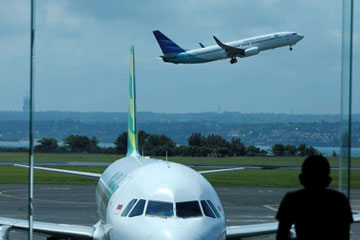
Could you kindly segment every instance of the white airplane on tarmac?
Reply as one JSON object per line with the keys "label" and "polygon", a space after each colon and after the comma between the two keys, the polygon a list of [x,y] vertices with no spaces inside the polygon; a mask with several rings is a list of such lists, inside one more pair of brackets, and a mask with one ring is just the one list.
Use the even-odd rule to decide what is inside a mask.
{"label": "white airplane on tarmac", "polygon": [[230,63],[233,64],[237,62],[237,57],[242,58],[256,55],[262,51],[288,46],[290,50],[292,50],[292,46],[304,38],[304,37],[294,32],[284,32],[274,33],[226,43],[222,43],[219,39],[213,36],[217,44],[212,46],[205,47],[202,43],[199,43],[201,48],[190,50],[185,50],[172,41],[159,31],[157,30],[152,32],[153,33],[164,55],[160,56],[164,62],[169,62],[177,64],[181,63],[186,64],[204,63],[218,60],[222,60],[227,58],[231,58]]}
{"label": "white airplane on tarmac", "polygon": [[[39,167],[35,167],[35,169],[81,176],[99,179],[96,191],[96,204],[100,220],[93,226],[70,225],[33,221],[33,232],[49,235],[49,240],[60,239],[116,240],[215,240],[236,239],[271,234],[277,232],[278,222],[270,223],[227,227],[223,207],[216,192],[212,186],[202,175],[220,172],[239,170],[244,168],[237,168],[203,171],[198,172],[186,166],[172,162],[144,157],[139,154],[137,140],[134,62],[134,48],[131,46],[130,65],[129,110],[128,121],[128,149],[126,157],[118,160],[111,164],[102,174],[58,169]],[[5,240],[11,229],[29,230],[28,220],[0,217],[0,240]],[[22,165],[16,165],[22,167],[29,167]]]}

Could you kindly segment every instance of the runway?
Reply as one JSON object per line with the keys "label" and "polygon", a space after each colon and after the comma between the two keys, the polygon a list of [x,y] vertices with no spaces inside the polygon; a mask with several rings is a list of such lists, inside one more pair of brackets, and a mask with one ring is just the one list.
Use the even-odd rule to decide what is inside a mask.
{"label": "runway", "polygon": [[[98,221],[95,204],[95,186],[83,185],[35,185],[34,198],[34,221],[40,221],[72,224],[93,225]],[[240,225],[262,223],[275,221],[274,217],[280,202],[285,193],[294,189],[276,188],[232,188],[223,187],[216,188],[224,207],[228,225]],[[0,187],[0,216],[15,218],[27,219],[27,185],[2,184]],[[352,193],[352,210],[360,212],[360,190],[354,190]],[[352,224],[352,231],[351,240],[360,240],[360,224]],[[20,240],[27,239],[27,235],[20,232],[11,232],[11,239]],[[275,240],[274,236],[259,238],[260,239]],[[45,240],[45,236],[36,236],[34,239]]]}

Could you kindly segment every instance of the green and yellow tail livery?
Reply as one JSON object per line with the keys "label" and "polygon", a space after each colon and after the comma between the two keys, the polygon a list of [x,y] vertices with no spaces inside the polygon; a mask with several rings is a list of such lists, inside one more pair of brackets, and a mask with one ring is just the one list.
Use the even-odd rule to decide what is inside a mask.
{"label": "green and yellow tail livery", "polygon": [[130,51],[130,69],[129,90],[129,102],[128,123],[128,137],[127,152],[127,156],[134,155],[138,155],[137,129],[136,124],[136,102],[135,81],[135,65],[134,46],[131,46]]}

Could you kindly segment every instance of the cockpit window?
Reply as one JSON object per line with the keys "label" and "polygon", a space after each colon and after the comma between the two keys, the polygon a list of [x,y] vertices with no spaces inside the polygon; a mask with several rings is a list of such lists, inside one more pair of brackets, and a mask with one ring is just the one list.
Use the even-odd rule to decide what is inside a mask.
{"label": "cockpit window", "polygon": [[211,208],[215,214],[217,218],[220,218],[220,215],[217,210],[214,204],[209,200],[207,200],[208,203]]}
{"label": "cockpit window", "polygon": [[130,201],[126,207],[121,215],[122,216],[127,216],[129,212],[135,204],[137,200],[138,199],[134,199]]}
{"label": "cockpit window", "polygon": [[214,213],[213,213],[211,209],[205,200],[202,200],[201,203],[203,210],[203,211],[206,217],[207,216],[212,218],[216,218]]}
{"label": "cockpit window", "polygon": [[173,204],[170,202],[169,202],[150,201],[149,200],[146,211],[146,215],[164,217],[170,217],[174,215],[173,210]]}
{"label": "cockpit window", "polygon": [[187,202],[177,202],[176,205],[176,213],[177,217],[184,218],[201,217],[202,215],[198,201],[189,201]]}
{"label": "cockpit window", "polygon": [[297,35],[297,33],[292,33],[292,35]]}
{"label": "cockpit window", "polygon": [[133,217],[142,215],[143,213],[146,201],[147,200],[141,199],[140,199],[129,215],[129,217]]}

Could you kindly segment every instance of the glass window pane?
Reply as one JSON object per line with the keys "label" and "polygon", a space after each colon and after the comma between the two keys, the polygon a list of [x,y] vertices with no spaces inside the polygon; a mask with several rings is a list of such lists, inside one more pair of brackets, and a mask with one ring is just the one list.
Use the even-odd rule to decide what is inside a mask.
{"label": "glass window pane", "polygon": [[220,218],[221,217],[216,208],[214,204],[209,200],[206,201],[209,203],[209,204],[211,208],[217,217]]}
{"label": "glass window pane", "polygon": [[132,200],[131,200],[121,215],[122,216],[127,216],[129,212],[135,204],[137,200],[138,199],[134,199]]}
{"label": "glass window pane", "polygon": [[204,199],[203,201],[202,199],[201,203],[205,216],[212,217],[210,218],[215,218],[215,214],[212,211]]}
{"label": "glass window pane", "polygon": [[169,217],[173,216],[173,204],[169,202],[163,202],[153,201],[149,201],[148,204],[146,211],[146,215],[156,216],[165,217]]}
{"label": "glass window pane", "polygon": [[140,199],[134,208],[131,212],[129,216],[129,217],[133,217],[142,215],[144,210],[145,204],[146,201],[144,199]]}
{"label": "glass window pane", "polygon": [[181,218],[182,218],[201,217],[202,215],[198,201],[191,201],[187,202],[180,202],[176,203],[176,215]]}

